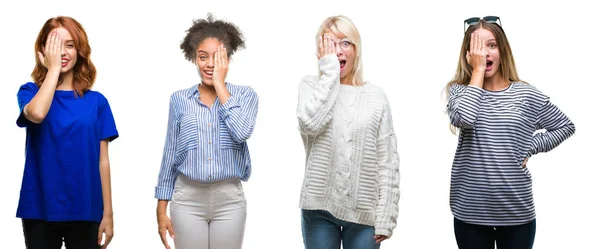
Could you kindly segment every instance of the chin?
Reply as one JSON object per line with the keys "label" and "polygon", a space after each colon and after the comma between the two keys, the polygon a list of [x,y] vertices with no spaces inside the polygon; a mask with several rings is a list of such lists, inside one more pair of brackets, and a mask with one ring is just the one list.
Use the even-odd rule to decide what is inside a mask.
{"label": "chin", "polygon": [[213,84],[212,79],[210,80],[206,80],[202,79],[202,84],[209,85],[207,86],[212,86]]}
{"label": "chin", "polygon": [[72,67],[64,67],[66,68],[61,68],[61,73],[67,73],[73,69]]}

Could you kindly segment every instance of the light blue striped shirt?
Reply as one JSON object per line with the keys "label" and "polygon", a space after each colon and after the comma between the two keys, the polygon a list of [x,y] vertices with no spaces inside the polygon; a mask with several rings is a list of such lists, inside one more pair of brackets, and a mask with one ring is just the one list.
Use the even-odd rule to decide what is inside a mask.
{"label": "light blue striped shirt", "polygon": [[251,173],[251,161],[246,141],[251,135],[254,129],[258,108],[258,97],[255,91],[247,86],[240,86],[226,83],[227,88],[231,95],[225,104],[221,106],[218,96],[211,108],[201,102],[199,98],[198,84],[188,89],[178,90],[171,95],[166,139],[158,182],[155,191],[155,198],[162,200],[171,200],[176,178],[180,173],[193,181],[202,182],[212,182],[235,178],[247,181]]}

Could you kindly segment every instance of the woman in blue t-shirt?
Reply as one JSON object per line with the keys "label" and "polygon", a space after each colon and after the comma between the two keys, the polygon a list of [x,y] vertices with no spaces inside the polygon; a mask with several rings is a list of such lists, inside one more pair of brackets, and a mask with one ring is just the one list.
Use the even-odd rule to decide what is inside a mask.
{"label": "woman in blue t-shirt", "polygon": [[26,246],[30,249],[61,249],[64,240],[66,249],[98,249],[103,236],[105,240],[102,249],[106,248],[113,236],[113,214],[111,198],[110,173],[108,154],[108,143],[119,136],[108,101],[101,93],[90,90],[95,82],[96,70],[90,59],[91,51],[86,33],[80,23],[69,17],[60,16],[47,20],[38,35],[35,45],[37,55],[35,67],[31,75],[33,82],[29,82],[21,86],[17,94],[20,114],[16,122],[18,126],[26,128],[26,157],[17,215],[22,221]]}

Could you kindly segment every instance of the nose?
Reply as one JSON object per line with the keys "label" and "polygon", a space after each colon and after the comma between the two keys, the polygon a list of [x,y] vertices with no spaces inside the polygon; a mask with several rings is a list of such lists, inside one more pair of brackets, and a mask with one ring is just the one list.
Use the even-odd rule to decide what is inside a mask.
{"label": "nose", "polygon": [[207,63],[207,66],[211,68],[214,67],[214,60],[213,56],[209,56]]}

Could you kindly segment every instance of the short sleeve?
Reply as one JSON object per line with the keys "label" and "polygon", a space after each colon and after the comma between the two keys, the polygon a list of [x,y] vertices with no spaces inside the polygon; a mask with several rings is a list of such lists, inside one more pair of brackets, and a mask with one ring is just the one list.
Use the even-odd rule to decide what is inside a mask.
{"label": "short sleeve", "polygon": [[100,95],[99,104],[99,122],[101,126],[101,140],[106,140],[107,138],[109,142],[114,140],[119,137],[114,118],[110,105],[107,99],[102,95]]}
{"label": "short sleeve", "polygon": [[24,109],[26,105],[30,102],[37,93],[39,89],[36,84],[32,82],[27,83],[22,85],[19,90],[17,94],[17,98],[20,112],[18,117],[16,123],[18,127],[26,127],[34,123],[28,120],[27,120],[24,114]]}

